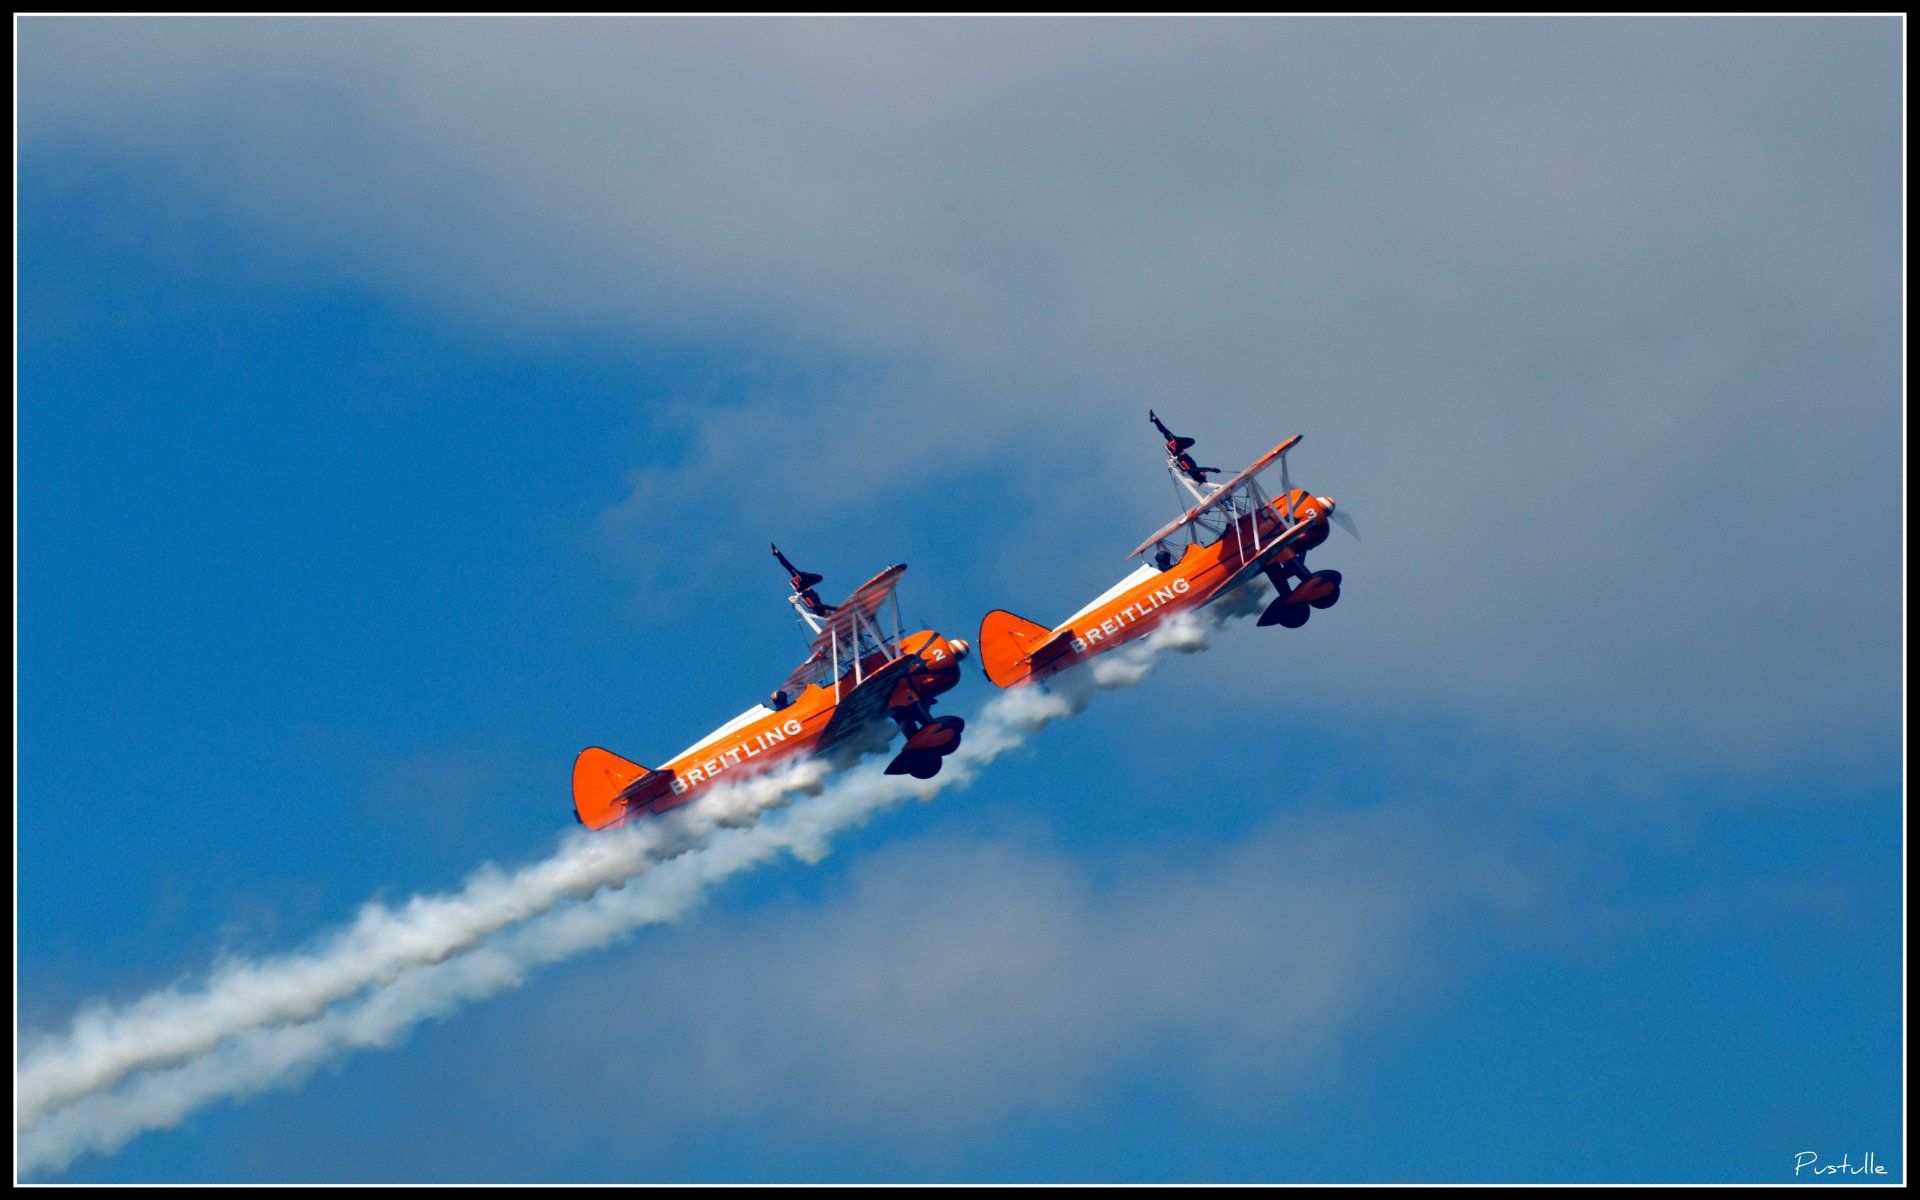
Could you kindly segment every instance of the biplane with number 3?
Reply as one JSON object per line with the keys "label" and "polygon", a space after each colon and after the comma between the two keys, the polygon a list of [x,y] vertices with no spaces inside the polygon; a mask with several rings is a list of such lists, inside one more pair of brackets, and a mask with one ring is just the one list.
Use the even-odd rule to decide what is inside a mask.
{"label": "biplane with number 3", "polygon": [[[1150,632],[1174,614],[1203,607],[1259,574],[1265,574],[1279,592],[1260,617],[1260,626],[1302,627],[1314,610],[1332,607],[1340,598],[1341,574],[1332,570],[1310,572],[1306,565],[1307,552],[1327,540],[1330,519],[1357,536],[1349,516],[1337,512],[1333,499],[1291,487],[1285,455],[1303,439],[1298,434],[1281,443],[1225,483],[1211,482],[1218,469],[1199,466],[1189,451],[1195,440],[1173,434],[1151,410],[1150,419],[1165,439],[1168,470],[1195,502],[1184,513],[1141,543],[1128,558],[1154,551],[1153,558],[1057,627],[1051,629],[1002,610],[991,611],[982,621],[978,641],[983,669],[995,686],[1006,688],[1037,681]],[[1271,498],[1259,487],[1258,476],[1278,461],[1282,475],[1280,494]]]}
{"label": "biplane with number 3", "polygon": [[[956,685],[969,645],[926,629],[902,637],[896,587],[906,565],[893,565],[853,591],[838,607],[824,603],[814,588],[823,577],[794,568],[775,546],[772,552],[789,574],[794,593],[788,599],[813,635],[807,658],[769,698],[717,729],[657,769],[644,767],[595,746],[577,756],[572,779],[576,816],[584,826],[600,830],[692,802],[705,787],[757,773],[802,754],[831,755],[859,731],[883,717],[891,718],[907,738],[886,772],[926,779],[938,773],[943,758],[959,747],[965,722],[957,716],[932,717],[933,698]],[[881,608],[888,606],[890,619],[882,620]]]}

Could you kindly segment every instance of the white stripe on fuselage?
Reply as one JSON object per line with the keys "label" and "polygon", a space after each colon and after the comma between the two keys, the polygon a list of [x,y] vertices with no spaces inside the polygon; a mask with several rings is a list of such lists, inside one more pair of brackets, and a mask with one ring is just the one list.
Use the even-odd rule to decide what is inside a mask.
{"label": "white stripe on fuselage", "polygon": [[760,757],[790,738],[797,737],[804,731],[799,719],[789,718],[780,725],[768,728],[688,767],[672,779],[670,785],[675,795],[684,794],[696,786],[712,782],[715,777],[750,760]]}
{"label": "white stripe on fuselage", "polygon": [[[1101,642],[1115,640],[1127,627],[1138,623],[1187,593],[1192,586],[1186,577],[1177,577],[1170,583],[1147,594],[1140,599],[1126,606],[1098,625],[1074,631],[1071,647],[1074,652],[1080,653]],[[1150,566],[1143,569],[1156,574]]]}
{"label": "white stripe on fuselage", "polygon": [[1069,617],[1061,627],[1070,627],[1075,622],[1136,587],[1148,579],[1161,574],[1157,568],[1149,564],[1144,564]]}

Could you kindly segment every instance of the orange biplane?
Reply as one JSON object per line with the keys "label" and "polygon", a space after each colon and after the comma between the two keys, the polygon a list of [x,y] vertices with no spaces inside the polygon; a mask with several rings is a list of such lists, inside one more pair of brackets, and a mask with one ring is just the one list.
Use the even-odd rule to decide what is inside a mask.
{"label": "orange biplane", "polygon": [[[1263,572],[1279,591],[1257,623],[1298,629],[1315,609],[1332,607],[1340,597],[1341,574],[1331,570],[1308,572],[1305,554],[1328,538],[1330,519],[1357,536],[1348,515],[1337,513],[1333,499],[1290,486],[1285,454],[1301,441],[1300,434],[1285,440],[1224,484],[1208,480],[1220,470],[1199,466],[1189,452],[1195,440],[1175,435],[1150,410],[1150,420],[1165,438],[1168,470],[1194,499],[1194,505],[1135,549],[1129,558],[1154,550],[1154,558],[1052,630],[999,609],[988,613],[978,636],[983,669],[996,687],[1007,688],[1038,680],[1148,633],[1175,613],[1201,608]],[[1282,474],[1281,495],[1269,498],[1256,478],[1278,460]]]}
{"label": "orange biplane", "polygon": [[[789,573],[794,592],[788,599],[813,635],[807,658],[765,704],[756,705],[657,768],[648,769],[595,746],[584,750],[576,759],[572,784],[577,819],[596,831],[689,803],[715,782],[746,777],[803,754],[830,754],[856,732],[883,715],[891,717],[908,739],[886,771],[926,779],[938,774],[942,758],[959,747],[965,722],[957,716],[932,717],[931,700],[959,682],[959,662],[970,652],[967,643],[924,630],[902,637],[895,587],[906,565],[891,566],[857,589],[837,606],[825,604],[814,589],[823,577],[794,568],[774,546],[773,553]],[[880,608],[890,605],[890,622],[882,625]]]}

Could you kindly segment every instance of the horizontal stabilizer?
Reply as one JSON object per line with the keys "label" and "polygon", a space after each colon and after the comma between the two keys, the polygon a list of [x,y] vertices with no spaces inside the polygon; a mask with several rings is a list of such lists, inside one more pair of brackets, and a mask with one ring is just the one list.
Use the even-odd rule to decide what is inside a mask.
{"label": "horizontal stabilizer", "polygon": [[1071,641],[1071,631],[1065,628],[1055,635],[1049,628],[1002,610],[993,610],[983,618],[978,641],[982,665],[989,679],[998,687],[1007,688],[1024,681],[1035,667],[1050,661],[1066,651]]}
{"label": "horizontal stabilizer", "polygon": [[598,747],[589,747],[576,757],[572,786],[577,818],[589,828],[596,830],[619,824],[631,813],[639,811],[669,788],[673,772],[651,770]]}

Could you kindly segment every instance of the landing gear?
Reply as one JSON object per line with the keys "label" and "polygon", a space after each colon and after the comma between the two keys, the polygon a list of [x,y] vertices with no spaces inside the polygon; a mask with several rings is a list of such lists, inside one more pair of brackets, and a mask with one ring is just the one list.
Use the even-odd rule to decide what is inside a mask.
{"label": "landing gear", "polygon": [[885,769],[886,774],[910,774],[919,779],[929,779],[938,774],[942,759],[959,748],[965,721],[957,716],[929,718],[923,705],[916,705],[915,709],[896,711],[894,715],[907,739],[906,744]]}
{"label": "landing gear", "polygon": [[1297,593],[1304,593],[1313,588],[1316,580],[1322,585],[1305,602],[1317,609],[1327,609],[1337,603],[1340,595],[1341,574],[1333,570],[1325,570],[1309,576],[1308,580],[1297,589]]}
{"label": "landing gear", "polygon": [[930,779],[938,774],[941,766],[941,757],[931,752],[904,750],[891,761],[885,771],[888,775],[909,774],[918,779]]}
{"label": "landing gear", "polygon": [[1258,620],[1257,625],[1266,626],[1277,624],[1285,628],[1296,629],[1304,626],[1311,614],[1311,609],[1305,604],[1290,603],[1289,597],[1282,596],[1271,603]]}
{"label": "landing gear", "polygon": [[944,757],[958,749],[966,722],[958,716],[948,716],[936,719],[909,734],[905,750],[931,753],[939,757]]}
{"label": "landing gear", "polygon": [[[1268,566],[1264,571],[1279,593],[1256,622],[1261,626],[1279,625],[1285,628],[1298,629],[1306,623],[1313,609],[1328,609],[1338,602],[1342,577],[1338,571],[1330,570],[1312,573],[1307,572],[1302,558],[1295,557],[1284,566]],[[1298,578],[1298,587],[1291,580]]]}

